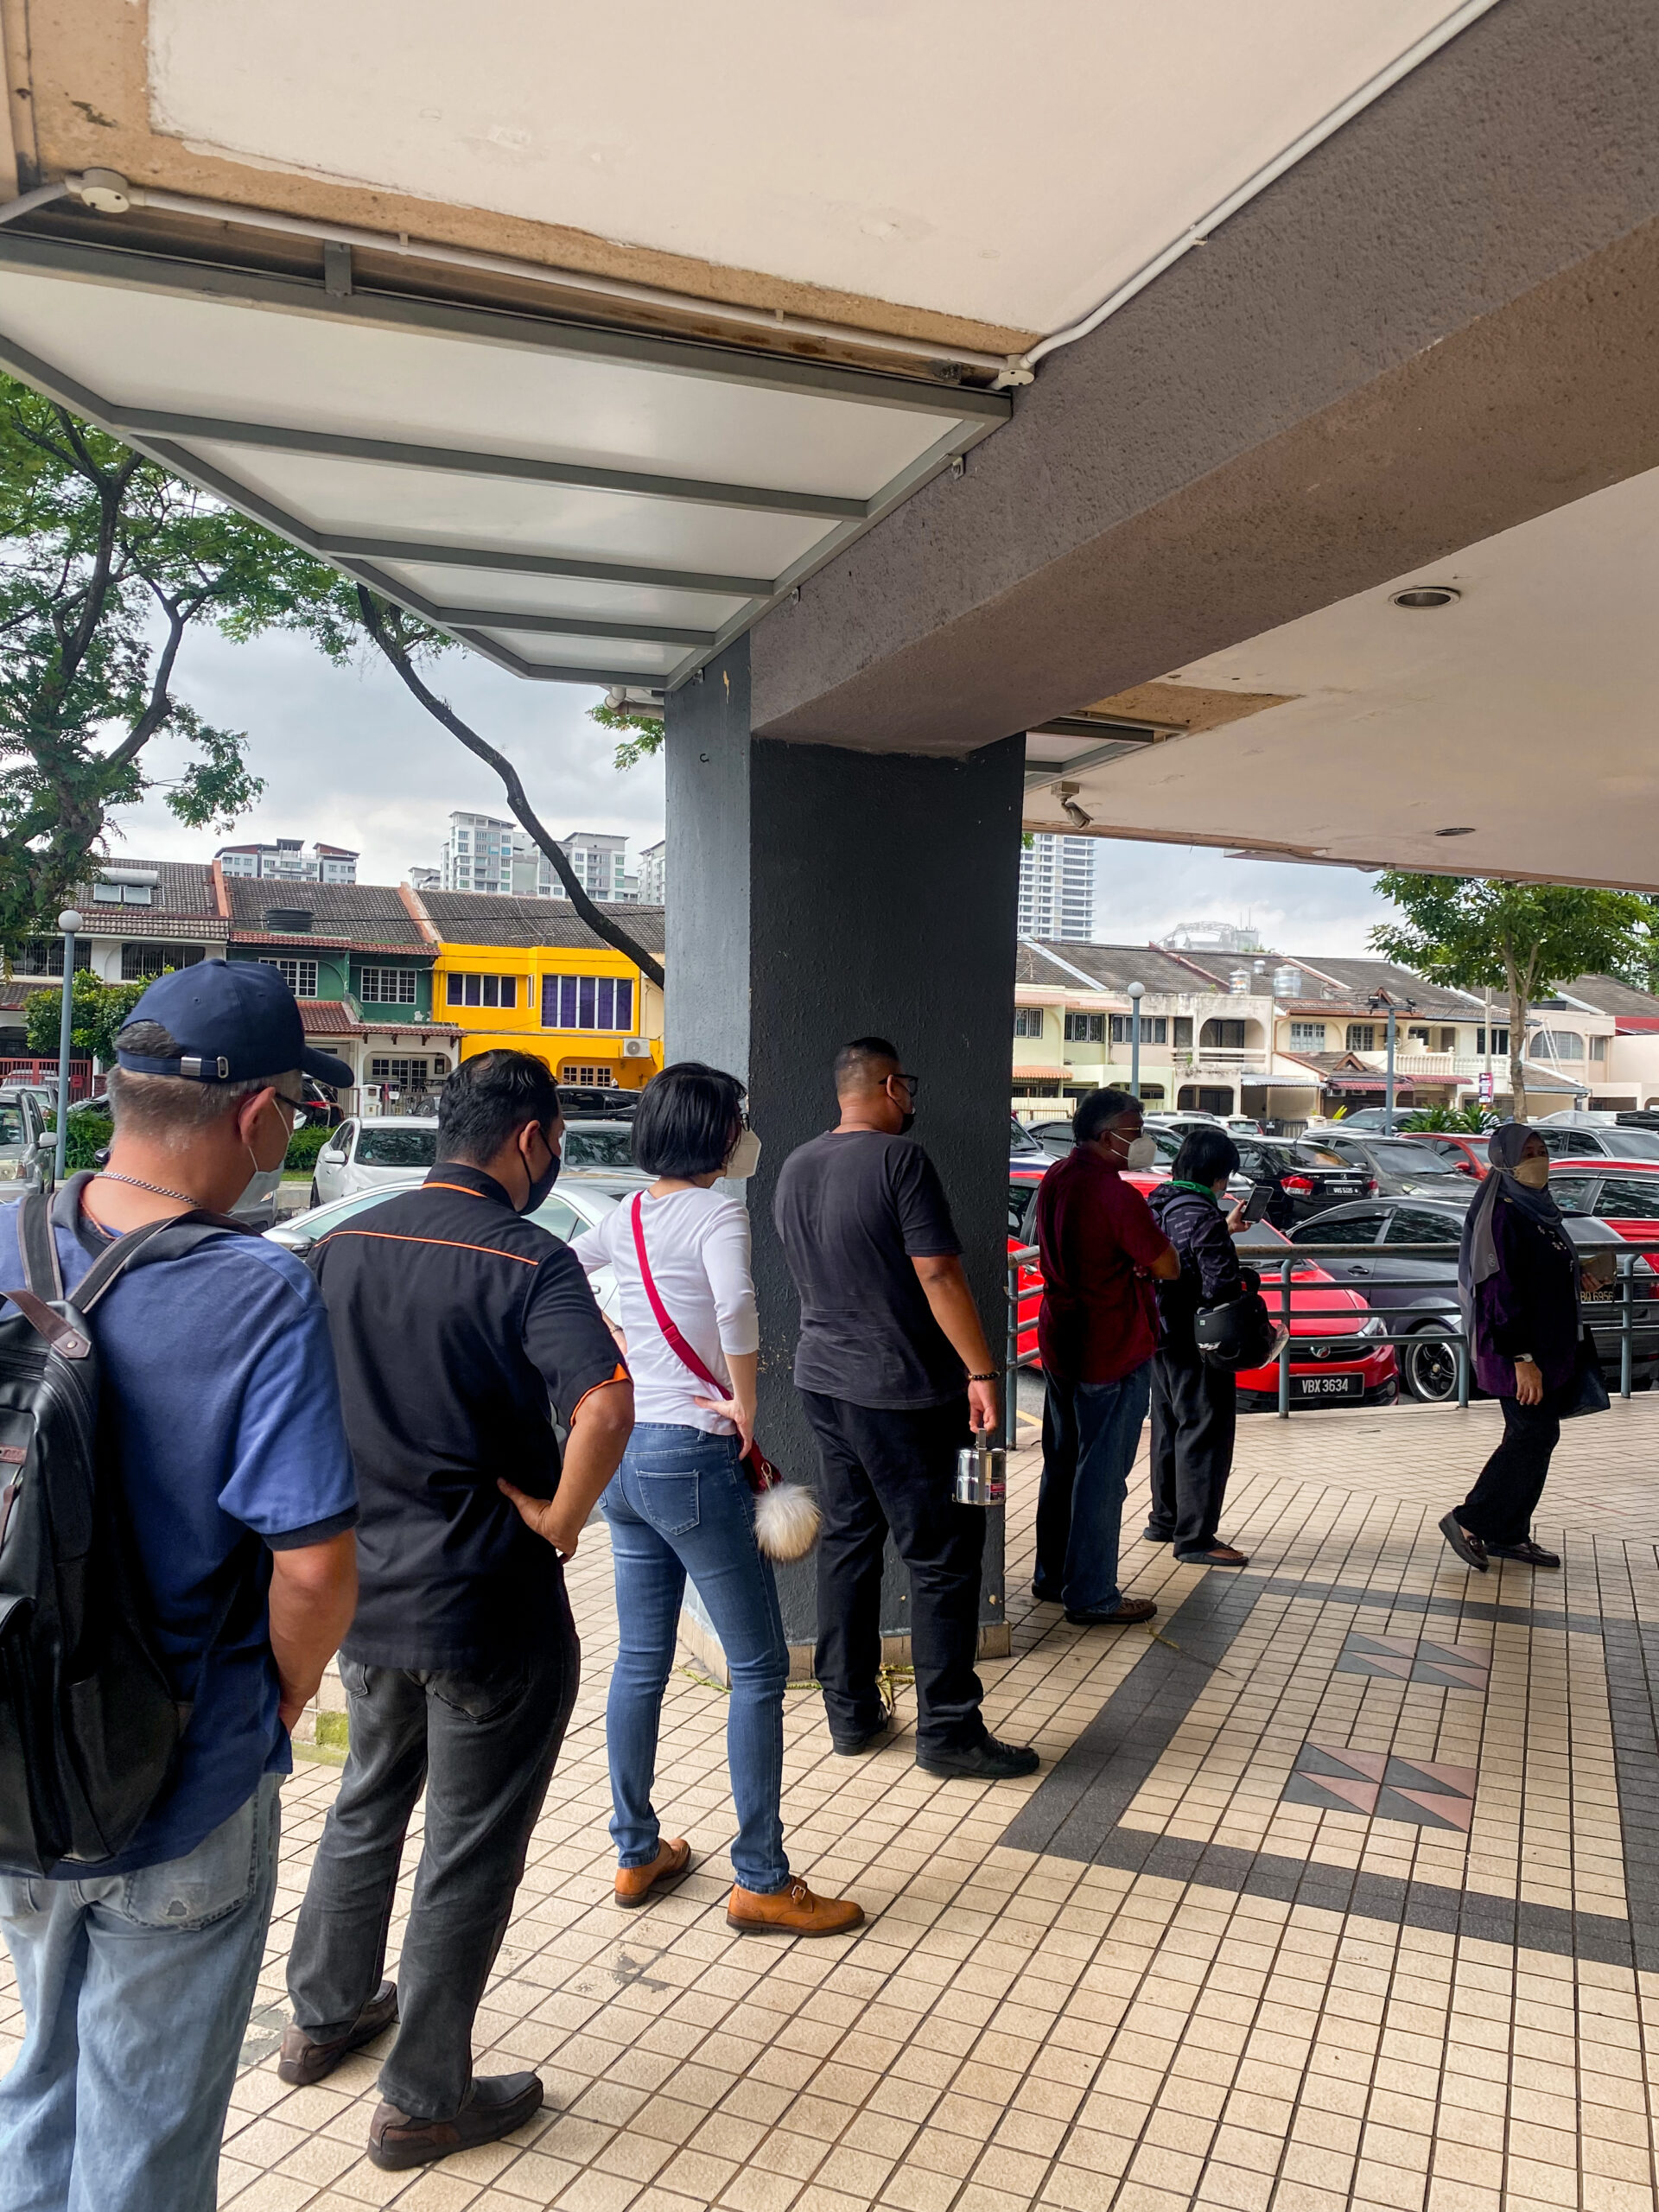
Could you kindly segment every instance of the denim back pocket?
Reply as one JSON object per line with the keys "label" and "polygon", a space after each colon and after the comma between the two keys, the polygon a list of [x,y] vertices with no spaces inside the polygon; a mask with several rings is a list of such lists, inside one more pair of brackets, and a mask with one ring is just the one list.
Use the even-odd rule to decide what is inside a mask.
{"label": "denim back pocket", "polygon": [[159,1929],[198,1930],[227,1916],[248,1901],[256,1886],[261,1813],[267,1795],[262,1788],[184,1857],[135,1871],[121,1878],[118,1894],[103,1900],[107,1910],[139,1927]]}
{"label": "denim back pocket", "polygon": [[690,1469],[641,1469],[633,1471],[639,1514],[657,1532],[664,1536],[684,1535],[699,1525],[699,1473]]}

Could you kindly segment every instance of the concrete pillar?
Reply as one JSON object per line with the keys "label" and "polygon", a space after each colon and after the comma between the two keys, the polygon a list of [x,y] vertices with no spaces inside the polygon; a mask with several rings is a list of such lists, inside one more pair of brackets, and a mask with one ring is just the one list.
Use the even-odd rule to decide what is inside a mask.
{"label": "concrete pillar", "polygon": [[[950,760],[753,739],[747,638],[667,702],[667,1058],[702,1059],[744,1077],[764,1156],[748,1191],[762,1333],[758,1431],[768,1454],[793,1477],[817,1482],[817,1454],[790,1381],[798,1305],[772,1226],[772,1197],[783,1160],[836,1119],[830,1063],[839,1045],[861,1033],[888,1034],[921,1083],[917,1130],[944,1179],[982,1319],[999,1358],[1005,1327],[1007,1127],[1024,739],[1009,738]],[[779,1573],[780,1599],[798,1673],[817,1633],[811,1561]],[[982,1598],[982,1650],[1007,1651],[1001,1513],[993,1515]],[[890,1555],[881,1616],[892,1656],[908,1660],[908,1579]]]}

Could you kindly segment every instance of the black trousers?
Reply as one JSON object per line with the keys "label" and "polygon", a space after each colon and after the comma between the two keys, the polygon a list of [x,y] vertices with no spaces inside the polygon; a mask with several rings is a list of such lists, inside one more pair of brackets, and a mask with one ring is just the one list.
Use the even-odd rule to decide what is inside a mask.
{"label": "black trousers", "polygon": [[473,2023],[506,1927],[537,1821],[577,1692],[581,1649],[562,1587],[556,1615],[538,1643],[511,1660],[478,1672],[417,1672],[340,1662],[349,1700],[350,1748],[339,1792],[328,1815],[291,1946],[287,1980],[297,2024],[318,2034],[351,2021],[379,1986],[408,1821],[425,1787],[425,1835],[398,1971],[400,2027],[378,2081],[383,2098],[404,2113],[422,2119],[453,2119],[471,2086]]}
{"label": "black trousers", "polygon": [[1505,1546],[1524,1541],[1529,1535],[1532,1516],[1545,1484],[1553,1452],[1560,1439],[1561,1405],[1576,1402],[1581,1386],[1576,1376],[1568,1383],[1546,1394],[1539,1405],[1524,1407],[1514,1397],[1503,1397],[1503,1437],[1484,1466],[1465,1501],[1457,1510],[1458,1522],[1485,1544]]}
{"label": "black trousers", "polygon": [[1236,1423],[1236,1383],[1232,1375],[1198,1360],[1185,1361],[1160,1350],[1154,1358],[1151,1397],[1151,1508],[1148,1527],[1172,1541],[1177,1559],[1213,1548],[1234,1452]]}
{"label": "black trousers", "polygon": [[975,1745],[987,1733],[979,1712],[983,1691],[975,1669],[986,1511],[955,1502],[955,1453],[969,1434],[966,1395],[944,1406],[910,1411],[866,1408],[823,1395],[802,1392],[802,1402],[821,1452],[823,1529],[817,1554],[818,1630],[815,1666],[833,1738],[853,1739],[881,1725],[885,1713],[876,1677],[880,1658],[880,1601],[884,1546],[888,1531],[910,1573],[911,1647],[918,1694],[918,1746],[938,1750]]}

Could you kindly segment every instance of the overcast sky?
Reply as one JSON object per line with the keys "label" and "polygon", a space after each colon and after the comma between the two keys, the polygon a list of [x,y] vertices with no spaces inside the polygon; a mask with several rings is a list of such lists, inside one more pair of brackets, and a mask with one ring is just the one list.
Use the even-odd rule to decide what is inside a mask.
{"label": "overcast sky", "polygon": [[[234,646],[208,632],[187,642],[175,691],[213,722],[249,732],[252,765],[267,784],[260,805],[238,824],[233,837],[320,839],[360,850],[359,880],[396,884],[413,864],[436,865],[452,808],[506,814],[498,781],[418,707],[380,661],[336,671],[301,639],[276,637]],[[1227,859],[1216,850],[1100,840],[1097,934],[1107,942],[1147,943],[1184,919],[1252,920],[1268,947],[1311,956],[1363,951],[1366,931],[1384,912],[1368,878],[1349,870]],[[613,737],[587,719],[601,691],[513,679],[474,655],[456,652],[440,664],[433,681],[464,717],[513,759],[548,825],[561,836],[578,829],[626,834],[634,854],[664,833],[661,762],[650,760],[623,776],[613,770]],[[157,792],[115,823],[111,850],[136,858],[207,858],[221,838],[182,829]],[[181,751],[159,741],[145,757],[157,779],[177,773]]]}

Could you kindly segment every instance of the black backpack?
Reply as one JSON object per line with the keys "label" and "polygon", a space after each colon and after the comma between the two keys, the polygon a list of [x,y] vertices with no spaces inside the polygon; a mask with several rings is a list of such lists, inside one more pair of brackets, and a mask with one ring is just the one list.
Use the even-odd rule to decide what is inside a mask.
{"label": "black backpack", "polygon": [[[144,1225],[115,1242],[66,1299],[46,1194],[30,1192],[18,1206],[18,1237],[27,1287],[0,1292],[18,1310],[0,1321],[0,1870],[40,1877],[67,1864],[92,1872],[124,1851],[164,1787],[191,1711],[178,1700],[156,1644],[144,1577],[109,1452],[99,1449],[99,1363],[86,1317],[123,1271],[144,1260],[176,1257],[227,1231],[247,1233],[245,1224],[202,1211]],[[60,1201],[71,1219],[85,1176],[66,1185]],[[208,1640],[211,1646],[225,1624],[222,1609]]]}

